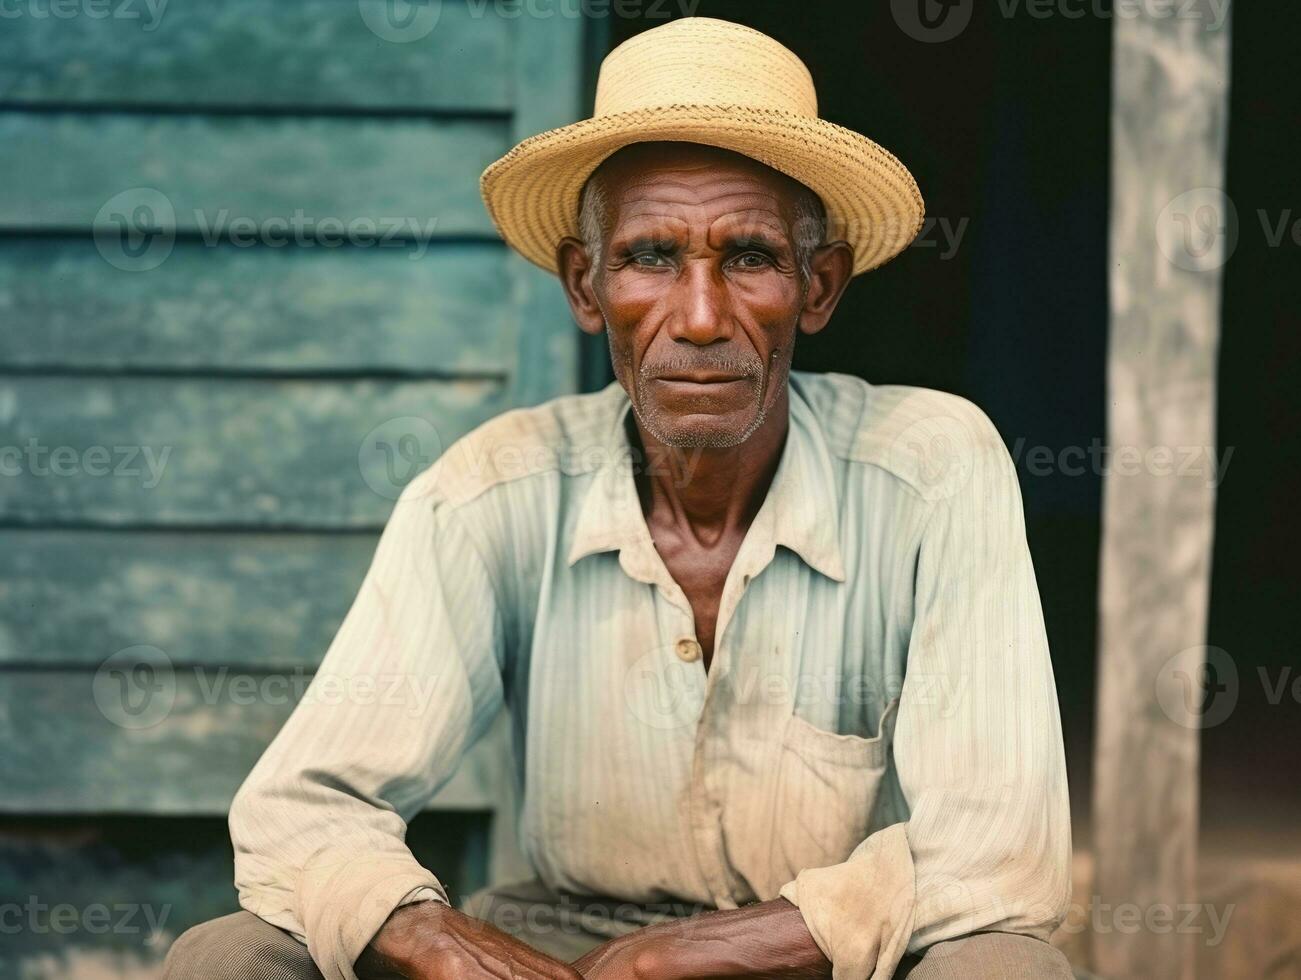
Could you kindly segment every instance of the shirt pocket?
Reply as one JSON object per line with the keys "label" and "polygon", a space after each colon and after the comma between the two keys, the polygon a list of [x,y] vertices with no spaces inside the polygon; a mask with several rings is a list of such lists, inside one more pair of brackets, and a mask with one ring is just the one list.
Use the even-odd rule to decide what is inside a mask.
{"label": "shirt pocket", "polygon": [[778,887],[796,876],[801,870],[841,863],[868,836],[874,809],[886,768],[899,699],[890,701],[880,719],[876,736],[871,738],[822,730],[794,713],[789,716],[782,733],[773,800],[770,857]]}

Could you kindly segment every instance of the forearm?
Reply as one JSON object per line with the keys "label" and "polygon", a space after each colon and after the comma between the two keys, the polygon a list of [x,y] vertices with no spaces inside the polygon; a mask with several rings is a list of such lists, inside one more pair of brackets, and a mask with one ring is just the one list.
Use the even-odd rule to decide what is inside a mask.
{"label": "forearm", "polygon": [[711,911],[677,921],[648,927],[618,941],[625,945],[619,958],[637,963],[637,975],[669,980],[680,978],[759,978],[763,980],[822,980],[831,976],[831,964],[814,941],[804,923],[800,910],[784,897],[731,910]]}
{"label": "forearm", "polygon": [[407,976],[414,965],[431,956],[434,937],[441,933],[441,919],[449,907],[442,902],[428,901],[399,908],[391,915],[357,960],[355,970],[360,980],[396,980]]}
{"label": "forearm", "polygon": [[520,939],[505,933],[486,922],[436,901],[426,901],[400,908],[387,918],[355,963],[355,971],[361,980],[491,980],[508,976],[517,980],[584,980],[572,967],[536,950]]}

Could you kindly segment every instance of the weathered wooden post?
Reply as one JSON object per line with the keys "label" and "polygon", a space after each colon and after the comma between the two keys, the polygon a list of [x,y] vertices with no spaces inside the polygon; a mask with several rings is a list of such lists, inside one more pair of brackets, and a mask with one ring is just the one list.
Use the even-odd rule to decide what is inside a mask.
{"label": "weathered wooden post", "polygon": [[[1113,161],[1108,389],[1110,461],[1105,478],[1100,593],[1099,684],[1093,836],[1096,874],[1093,901],[1104,915],[1092,915],[1094,968],[1110,980],[1189,980],[1194,976],[1193,935],[1149,925],[1196,896],[1199,729],[1228,704],[1208,668],[1205,644],[1215,493],[1215,386],[1222,268],[1237,241],[1234,205],[1223,195],[1229,54],[1227,4],[1130,5],[1114,13]],[[1178,465],[1181,447],[1204,447],[1212,465],[1192,472]],[[1139,928],[1120,928],[1119,906],[1136,906]]]}

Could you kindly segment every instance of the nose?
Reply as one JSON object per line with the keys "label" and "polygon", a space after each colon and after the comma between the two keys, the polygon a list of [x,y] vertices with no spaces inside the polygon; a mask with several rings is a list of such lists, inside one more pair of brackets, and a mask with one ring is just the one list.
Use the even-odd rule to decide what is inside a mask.
{"label": "nose", "polygon": [[707,262],[688,262],[675,282],[673,301],[676,306],[675,315],[670,318],[670,336],[675,340],[682,340],[700,346],[731,338],[733,333],[726,285]]}

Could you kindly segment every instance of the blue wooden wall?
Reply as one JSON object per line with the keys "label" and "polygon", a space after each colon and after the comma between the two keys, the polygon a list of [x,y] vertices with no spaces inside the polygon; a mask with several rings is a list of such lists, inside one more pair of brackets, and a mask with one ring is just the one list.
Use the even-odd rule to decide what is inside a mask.
{"label": "blue wooden wall", "polygon": [[[192,922],[234,907],[223,815],[237,786],[286,715],[347,610],[399,488],[455,438],[501,410],[577,389],[580,345],[554,280],[510,254],[496,237],[476,190],[479,171],[522,137],[584,116],[586,24],[574,16],[527,17],[508,2],[337,0],[174,0],[164,5],[73,5],[71,17],[37,16],[50,5],[24,5],[0,27],[0,593],[0,977],[152,976],[168,941]],[[432,866],[467,888],[509,865],[510,835],[497,820],[495,866],[481,815],[503,805],[503,744],[495,735],[479,747],[422,820],[436,829],[412,839]],[[136,906],[136,926],[98,930],[98,907]],[[71,905],[64,931],[48,910]]]}

